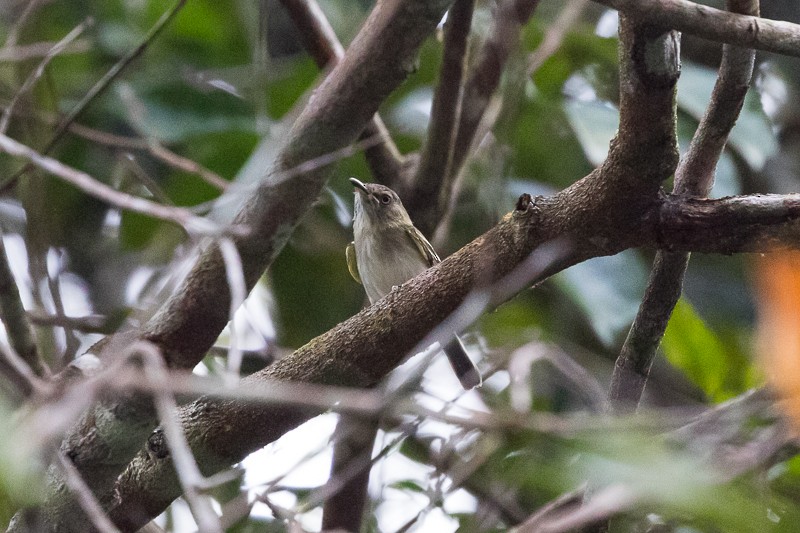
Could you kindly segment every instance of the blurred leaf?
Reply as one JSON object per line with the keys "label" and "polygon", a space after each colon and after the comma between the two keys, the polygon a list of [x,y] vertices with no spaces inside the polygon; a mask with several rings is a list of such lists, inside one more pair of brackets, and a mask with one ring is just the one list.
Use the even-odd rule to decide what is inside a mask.
{"label": "blurred leaf", "polygon": [[606,158],[609,148],[609,143],[616,134],[619,123],[619,112],[609,104],[597,101],[589,102],[570,100],[565,103],[565,110],[571,126],[574,131],[589,162],[594,166],[600,165]]}
{"label": "blurred leaf", "polygon": [[521,481],[531,490],[546,490],[558,493],[573,489],[587,479],[591,488],[586,505],[592,505],[592,496],[603,497],[610,508],[620,504],[622,511],[656,513],[673,523],[698,527],[702,531],[722,531],[734,533],[751,533],[771,531],[793,531],[800,516],[798,509],[776,493],[763,490],[757,481],[740,480],[722,483],[720,474],[710,465],[696,458],[694,454],[666,444],[662,437],[635,428],[620,420],[606,427],[579,432],[571,438],[539,437],[529,438],[527,442],[538,442],[538,448],[526,447],[517,453],[507,454],[503,462],[505,474],[518,485]]}
{"label": "blurred leaf", "polygon": [[[760,170],[768,157],[776,152],[777,148],[776,138],[764,113],[757,95],[749,92],[736,125],[732,131],[728,144],[754,170]],[[715,70],[699,66],[689,62],[683,62],[678,87],[677,99],[679,108],[692,116],[698,123],[705,112],[718,74]]]}
{"label": "blurred leaf", "polygon": [[713,402],[721,402],[747,390],[759,383],[758,374],[747,358],[730,343],[726,343],[704,323],[685,299],[680,299],[674,310],[662,342],[662,349],[669,362],[684,372],[689,379],[703,390]]}
{"label": "blurred leaf", "polygon": [[[137,95],[144,106],[144,112],[138,119],[138,125],[143,129],[142,133],[166,143],[186,141],[192,136],[233,131],[254,131],[255,123],[252,108],[240,99],[220,91],[202,93],[195,90],[187,90],[186,85],[174,83],[160,86]],[[125,106],[123,102],[118,102],[114,104],[125,117]]]}
{"label": "blurred leaf", "polygon": [[607,348],[616,344],[628,329],[637,312],[645,286],[647,274],[636,252],[629,250],[610,257],[595,258],[569,268],[556,277],[558,285],[574,300],[587,316],[597,336]]}
{"label": "blurred leaf", "polygon": [[394,482],[389,485],[390,488],[394,488],[400,490],[409,491],[424,494],[428,493],[427,492],[426,488],[414,480],[404,480],[400,481]]}

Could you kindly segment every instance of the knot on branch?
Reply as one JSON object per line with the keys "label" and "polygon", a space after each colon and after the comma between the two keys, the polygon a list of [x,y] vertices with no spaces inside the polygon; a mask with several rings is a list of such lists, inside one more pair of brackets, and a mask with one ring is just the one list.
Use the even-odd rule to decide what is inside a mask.
{"label": "knot on branch", "polygon": [[169,449],[167,445],[163,430],[160,428],[156,428],[148,438],[147,445],[148,452],[151,457],[158,459],[163,459],[169,456]]}
{"label": "knot on branch", "polygon": [[516,205],[515,209],[518,211],[526,211],[529,206],[533,204],[533,200],[530,194],[524,192],[519,198]]}

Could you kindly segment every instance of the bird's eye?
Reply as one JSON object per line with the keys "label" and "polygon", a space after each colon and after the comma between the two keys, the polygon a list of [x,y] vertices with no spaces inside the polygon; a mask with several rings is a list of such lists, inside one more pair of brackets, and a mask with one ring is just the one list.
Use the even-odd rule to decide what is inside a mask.
{"label": "bird's eye", "polygon": [[380,197],[380,201],[384,204],[389,204],[391,200],[391,197],[387,194],[385,194]]}

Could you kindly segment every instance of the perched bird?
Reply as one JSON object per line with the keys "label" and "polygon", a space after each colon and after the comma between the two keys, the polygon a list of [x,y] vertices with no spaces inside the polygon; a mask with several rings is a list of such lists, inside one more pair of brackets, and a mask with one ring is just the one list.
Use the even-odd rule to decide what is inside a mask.
{"label": "perched bird", "polygon": [[[363,285],[370,302],[374,303],[391,291],[393,287],[398,286],[438,263],[440,259],[430,243],[412,223],[398,195],[388,187],[378,184],[366,184],[354,178],[349,178],[355,189],[354,222],[354,241],[349,244],[346,251],[348,269],[355,280]],[[468,356],[458,337],[454,336],[443,349],[464,389],[470,389],[482,383],[480,373]]]}

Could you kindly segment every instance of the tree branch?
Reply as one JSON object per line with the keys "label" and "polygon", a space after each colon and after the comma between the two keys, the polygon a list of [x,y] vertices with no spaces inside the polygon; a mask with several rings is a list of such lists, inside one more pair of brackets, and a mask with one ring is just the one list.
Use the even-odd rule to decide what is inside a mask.
{"label": "tree branch", "polygon": [[[510,276],[519,277],[517,291],[569,265],[593,256],[614,254],[630,246],[672,246],[678,249],[696,249],[720,252],[721,243],[737,243],[750,251],[768,251],[773,245],[796,246],[800,236],[800,195],[732,198],[720,200],[696,200],[673,197],[662,198],[638,217],[638,223],[626,223],[629,205],[623,200],[615,207],[591,209],[597,198],[588,193],[596,180],[593,174],[554,197],[520,201],[518,208],[496,226],[439,264],[390,293],[387,297],[315,339],[286,358],[242,381],[243,392],[272,380],[301,381],[362,388],[373,386],[408,354],[436,339],[423,337],[456,310],[467,295],[488,285],[486,296],[478,299],[490,307],[511,296],[504,288]],[[182,409],[181,420],[193,451],[206,475],[223,470],[321,411],[308,407],[262,404],[205,397]],[[181,492],[169,458],[155,460],[142,450],[119,479],[115,492],[117,499],[111,515],[115,522],[131,529],[162,510]],[[531,259],[546,253],[545,243],[567,242],[556,262],[531,271]],[[603,223],[616,227],[613,240],[599,236],[608,234]],[[740,250],[728,248],[723,252],[732,253]],[[587,209],[576,209],[575,202]]]}
{"label": "tree branch", "polygon": [[529,20],[539,3],[539,0],[506,0],[498,6],[490,35],[479,51],[477,61],[464,87],[461,110],[450,170],[454,175],[460,172],[471,149],[475,134],[492,95],[498,86],[507,59],[517,45],[521,28]]}
{"label": "tree branch", "polygon": [[796,57],[800,56],[800,25],[787,22],[731,13],[686,0],[593,0],[596,2],[618,10],[640,21],[663,27],[668,27],[707,39]]}
{"label": "tree branch", "polygon": [[[689,253],[660,251],[656,255],[642,303],[616,362],[609,392],[609,399],[612,409],[619,410],[635,409],[641,398],[651,367],[671,314],[681,294],[685,272],[689,261]],[[708,196],[714,181],[714,170],[742,107],[752,74],[755,55],[753,50],[725,44],[718,78],[713,89],[709,105],[692,140],[689,150],[676,171],[674,188],[677,195]],[[758,15],[758,0],[728,0],[729,7],[748,14]]]}
{"label": "tree branch", "polygon": [[450,200],[453,181],[451,169],[458,124],[462,106],[462,87],[464,79],[469,39],[475,0],[456,0],[449,11],[445,29],[442,63],[438,82],[433,98],[427,137],[414,178],[413,185],[406,196],[405,203],[416,226],[425,234],[431,235]]}
{"label": "tree branch", "polygon": [[39,354],[34,338],[34,333],[27,319],[26,313],[20,297],[19,291],[10,268],[1,232],[0,233],[0,315],[11,347],[36,375],[40,377],[50,374]]}
{"label": "tree branch", "polygon": [[[47,155],[55,146],[68,129],[72,122],[76,120],[82,114],[92,101],[105,91],[118,76],[134,61],[141,55],[180,11],[187,0],[176,0],[175,5],[165,12],[148,32],[140,44],[133,50],[119,61],[100,79],[90,89],[62,120],[49,140],[42,150],[42,155]],[[14,185],[20,176],[31,169],[33,165],[29,164],[0,186],[1,191]]]}
{"label": "tree branch", "polygon": [[[294,227],[316,200],[330,172],[330,166],[317,165],[301,174],[292,171],[306,162],[339,150],[353,142],[391,91],[399,85],[413,68],[416,53],[422,42],[435,28],[449,4],[448,0],[421,2],[406,0],[388,0],[378,4],[351,45],[345,57],[321,84],[291,130],[273,168],[235,218],[234,225],[249,228],[249,234],[232,236],[241,258],[247,290],[251,289],[285,243]],[[231,298],[223,259],[216,244],[204,252],[180,287],[142,330],[106,338],[92,350],[103,359],[118,353],[135,340],[149,340],[160,349],[169,368],[193,368],[213,343],[227,322]],[[106,400],[94,408],[70,432],[62,446],[104,505],[108,505],[114,481],[155,425],[155,413],[152,402],[126,397]],[[53,479],[48,488],[48,495],[42,507],[49,525],[71,531],[84,531],[88,527],[84,514],[74,512],[74,503],[63,489],[63,480]]]}
{"label": "tree branch", "polygon": [[[282,5],[289,13],[298,30],[302,42],[306,50],[320,68],[328,68],[338,63],[345,56],[344,49],[327,19],[315,0],[281,0]],[[359,136],[361,140],[378,137],[382,141],[370,146],[364,151],[367,161],[374,176],[379,182],[394,186],[402,176],[403,157],[391,137],[381,117],[376,113]]]}

